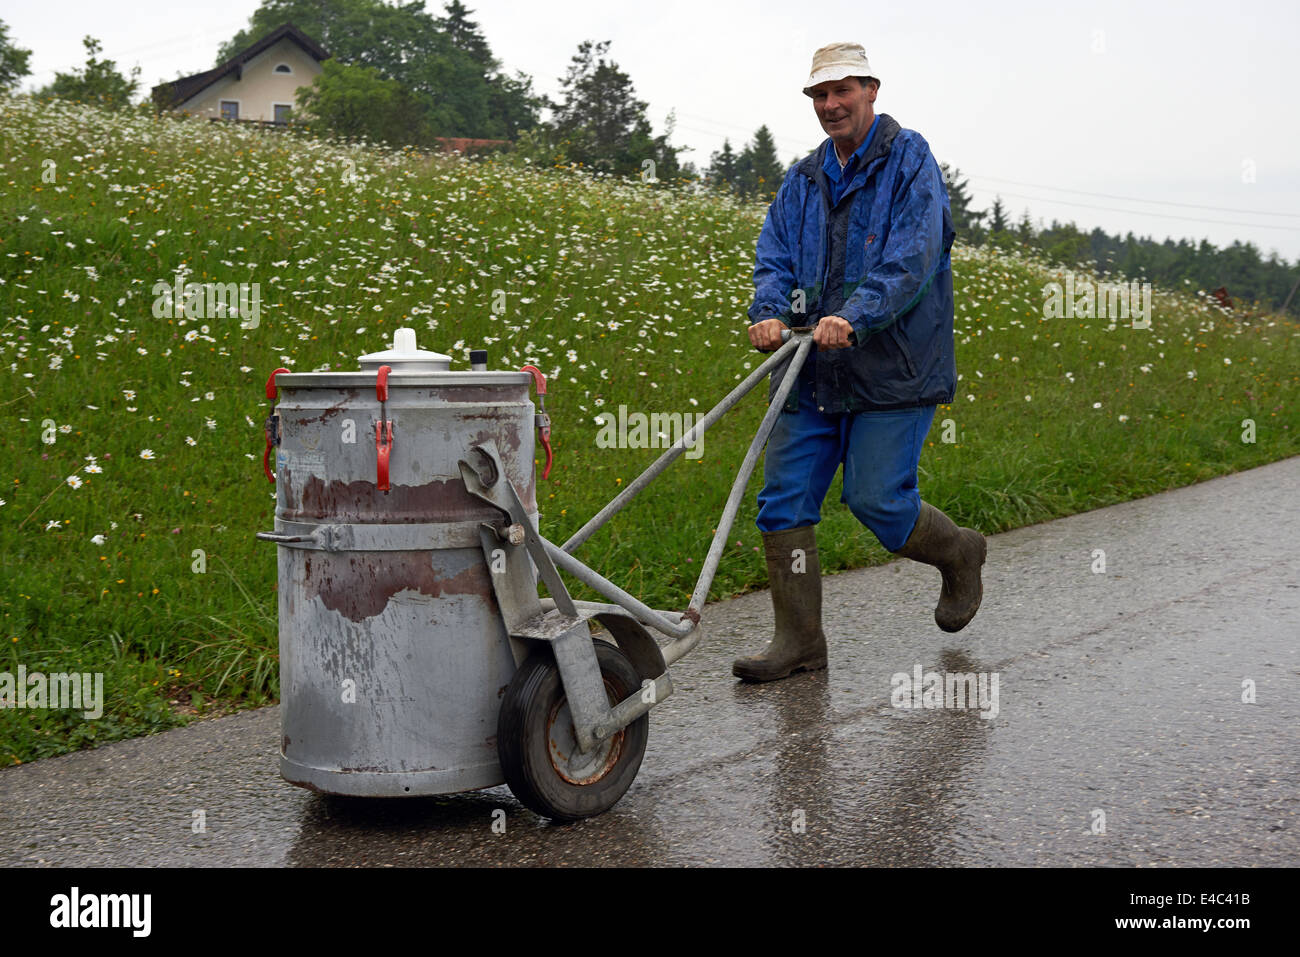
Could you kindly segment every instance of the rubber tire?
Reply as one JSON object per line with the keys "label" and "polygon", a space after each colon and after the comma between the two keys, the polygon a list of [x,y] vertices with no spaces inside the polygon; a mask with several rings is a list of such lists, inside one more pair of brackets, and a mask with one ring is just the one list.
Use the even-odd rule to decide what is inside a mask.
{"label": "rubber tire", "polygon": [[[603,813],[615,804],[629,789],[640,767],[648,739],[648,713],[622,729],[623,737],[622,751],[613,767],[596,781],[581,786],[561,778],[550,760],[547,723],[554,707],[566,700],[559,670],[549,649],[532,653],[517,670],[504,695],[499,714],[497,740],[498,758],[509,788],[519,801],[537,814],[561,822],[571,822]],[[641,686],[639,674],[625,655],[616,646],[597,639],[593,642],[603,679],[614,687],[610,704],[626,699]]]}

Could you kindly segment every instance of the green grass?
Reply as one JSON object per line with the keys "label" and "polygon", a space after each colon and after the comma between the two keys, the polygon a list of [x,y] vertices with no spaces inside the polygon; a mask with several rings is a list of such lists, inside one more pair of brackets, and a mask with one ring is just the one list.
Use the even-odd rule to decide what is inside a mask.
{"label": "green grass", "polygon": [[[493,369],[534,363],[550,375],[556,470],[538,489],[544,535],[561,542],[658,455],[658,450],[597,449],[595,415],[624,405],[643,412],[704,412],[760,359],[745,337],[753,249],[764,209],[679,189],[594,178],[584,172],[418,157],[212,124],[158,120],[18,97],[0,100],[0,501],[0,670],[104,671],[108,702],[99,722],[59,712],[0,710],[0,762],[18,762],[186,722],[199,713],[271,702],[277,695],[275,550],[252,536],[272,524],[274,499],[260,469],[265,379],[273,367],[355,369],[357,355],[383,348],[397,326],[415,326],[422,346],[452,354],[463,369],[471,346],[489,348]],[[1043,287],[1059,273],[1015,256],[962,248],[954,251],[960,384],[954,406],[939,409],[921,461],[921,493],[959,521],[991,533],[1161,491],[1300,453],[1296,402],[1299,328],[1279,318],[1229,316],[1192,291],[1156,290],[1151,329],[1042,317]],[[701,461],[682,460],[578,553],[582,559],[655,607],[683,608],[736,467],[764,409],[763,386],[707,436]],[[184,267],[193,281],[261,283],[261,326],[245,332],[235,320],[154,319],[151,287]],[[884,562],[889,556],[840,503],[838,478],[828,497],[819,537],[826,571]],[[715,599],[766,584],[754,521],[755,476],[713,589]],[[1256,442],[1242,442],[1244,418],[1256,422]],[[495,289],[506,291],[505,314],[493,314]],[[206,553],[206,572],[193,572],[196,548]],[[41,441],[47,419],[56,423],[53,445]],[[947,419],[958,441],[941,441]]]}

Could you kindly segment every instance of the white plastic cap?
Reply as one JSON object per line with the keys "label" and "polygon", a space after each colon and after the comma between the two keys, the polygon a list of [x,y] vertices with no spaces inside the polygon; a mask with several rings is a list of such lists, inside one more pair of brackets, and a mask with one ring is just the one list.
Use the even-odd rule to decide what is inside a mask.
{"label": "white plastic cap", "polygon": [[393,374],[438,371],[449,371],[451,360],[450,356],[417,348],[415,330],[411,328],[398,328],[394,334],[392,349],[360,356],[358,360],[363,371],[375,369],[383,365],[389,365],[392,369]]}

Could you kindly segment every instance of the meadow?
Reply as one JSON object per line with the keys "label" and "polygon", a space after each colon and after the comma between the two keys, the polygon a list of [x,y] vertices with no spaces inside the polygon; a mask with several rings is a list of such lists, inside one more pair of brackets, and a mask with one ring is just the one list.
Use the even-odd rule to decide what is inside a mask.
{"label": "meadow", "polygon": [[[266,376],[272,370],[356,369],[356,356],[387,347],[395,327],[414,326],[422,347],[448,353],[463,370],[471,348],[487,348],[492,369],[535,364],[549,376],[556,467],[539,489],[543,535],[561,542],[655,458],[659,450],[602,448],[596,416],[623,405],[645,413],[703,413],[762,359],[746,339],[754,246],[765,208],[676,185],[615,180],[573,168],[536,169],[502,160],[469,160],[327,142],[318,138],[9,97],[0,105],[0,672],[104,672],[107,701],[98,721],[65,711],[0,710],[0,763],[18,763],[277,699],[275,548],[252,537],[272,524],[274,494],[261,471]],[[959,381],[954,404],[939,409],[921,461],[921,494],[961,522],[989,534],[1158,492],[1300,453],[1300,327],[1275,316],[1228,313],[1197,289],[1154,289],[1149,330],[1102,318],[1045,318],[1044,290],[1066,274],[1017,253],[958,246],[953,251]],[[681,460],[578,553],[583,560],[656,608],[684,608],[736,467],[765,407],[762,386],[707,435],[702,457]],[[260,284],[260,323],[246,330],[236,318],[155,318],[153,285],[186,281]],[[891,558],[839,502],[839,478],[827,498],[819,538],[824,572],[880,563]],[[761,473],[754,478],[711,595],[715,599],[766,586],[754,515]],[[1078,542],[1081,563],[1095,543]]]}

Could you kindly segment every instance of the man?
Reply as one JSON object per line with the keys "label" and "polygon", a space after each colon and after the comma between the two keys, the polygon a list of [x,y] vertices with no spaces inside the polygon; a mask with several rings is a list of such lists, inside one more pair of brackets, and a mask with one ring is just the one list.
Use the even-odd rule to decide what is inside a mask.
{"label": "man", "polygon": [[[986,541],[977,530],[957,527],[943,512],[920,500],[917,484],[918,457],[938,404],[952,402],[955,390],[952,280],[949,253],[954,233],[942,174],[923,137],[873,109],[880,83],[860,44],[836,43],[817,50],[805,89],[828,140],[788,172],[769,210],[757,246],[749,335],[754,347],[767,352],[779,347],[784,328],[815,325],[814,347],[768,441],[757,523],[763,537],[775,612],[775,637],[760,654],[735,660],[733,674],[749,681],[765,681],[827,666],[826,640],[821,627],[821,584],[815,534],[822,502],[838,467],[844,465],[843,501],[892,553],[939,567],[943,586],[934,618],[943,631],[958,632],[971,620],[981,603]],[[789,363],[774,369],[770,390],[775,391]]]}

